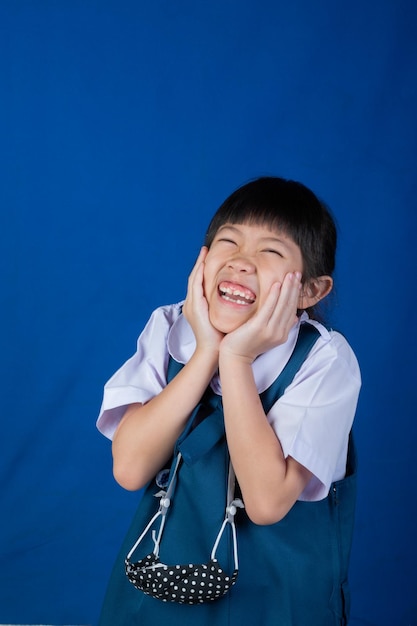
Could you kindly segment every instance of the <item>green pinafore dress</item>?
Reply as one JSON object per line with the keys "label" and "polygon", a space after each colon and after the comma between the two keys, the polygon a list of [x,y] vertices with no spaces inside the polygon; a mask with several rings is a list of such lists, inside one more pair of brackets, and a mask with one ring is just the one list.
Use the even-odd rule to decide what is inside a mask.
{"label": "green pinafore dress", "polygon": [[[236,515],[239,568],[236,584],[221,598],[211,602],[192,605],[161,601],[138,590],[128,579],[125,572],[125,559],[140,534],[158,509],[157,486],[153,481],[147,486],[113,569],[102,609],[99,626],[145,626],[166,624],[178,626],[346,626],[349,614],[348,566],[352,539],[356,493],[356,458],[352,440],[350,436],[346,477],[332,484],[327,498],[314,502],[298,501],[280,522],[267,526],[258,526],[251,522],[243,509],[238,509]],[[193,413],[183,434],[177,442],[176,451],[181,450],[182,460],[160,547],[160,556],[165,564],[205,563],[209,560],[215,539],[224,520],[229,469],[229,457],[226,443],[221,399],[209,387]],[[264,408],[267,413],[290,383],[316,340],[319,332],[311,325],[303,323],[293,354],[282,372],[267,390],[260,395]],[[235,566],[231,531],[222,535],[216,556],[223,569],[232,574]],[[139,559],[153,551],[154,539],[150,531],[137,548]],[[182,366],[171,359],[167,376],[169,382]]]}

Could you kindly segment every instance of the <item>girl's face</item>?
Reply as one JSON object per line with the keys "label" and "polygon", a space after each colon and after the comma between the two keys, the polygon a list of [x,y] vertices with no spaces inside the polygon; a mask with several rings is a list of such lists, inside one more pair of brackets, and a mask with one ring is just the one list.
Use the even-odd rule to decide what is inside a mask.
{"label": "girl's face", "polygon": [[209,308],[210,323],[223,334],[231,332],[251,318],[264,303],[273,283],[282,281],[288,272],[303,271],[303,262],[300,248],[288,236],[281,232],[268,227],[254,224],[224,224],[217,232],[205,259],[204,280],[204,289]]}

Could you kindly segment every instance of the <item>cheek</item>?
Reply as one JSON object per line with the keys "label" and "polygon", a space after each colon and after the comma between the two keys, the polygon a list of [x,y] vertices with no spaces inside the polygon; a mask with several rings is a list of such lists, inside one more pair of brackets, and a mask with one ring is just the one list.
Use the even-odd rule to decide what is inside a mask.
{"label": "cheek", "polygon": [[264,272],[260,281],[260,296],[263,301],[269,293],[273,284],[278,283],[276,282],[282,283],[287,272],[280,268],[275,268],[272,270]]}

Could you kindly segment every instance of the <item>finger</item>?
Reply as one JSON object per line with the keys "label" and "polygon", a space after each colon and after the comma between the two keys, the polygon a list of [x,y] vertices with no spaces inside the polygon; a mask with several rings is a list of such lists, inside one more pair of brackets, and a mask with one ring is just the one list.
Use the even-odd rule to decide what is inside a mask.
{"label": "finger", "polygon": [[284,306],[297,310],[298,306],[299,298],[301,287],[301,272],[296,272],[287,274],[284,280],[282,292],[282,302]]}
{"label": "finger", "polygon": [[280,305],[284,307],[296,305],[298,301],[301,284],[300,278],[301,276],[299,272],[295,273],[289,272],[285,277],[282,285],[280,297]]}
{"label": "finger", "polygon": [[202,266],[203,264],[208,251],[208,248],[205,246],[203,246],[200,251],[189,277],[188,281],[189,285],[194,281],[196,274],[197,274],[202,271]]}
{"label": "finger", "polygon": [[190,295],[194,288],[196,284],[202,284],[202,278],[204,266],[204,260],[207,253],[207,248],[202,248],[190,273],[188,279],[188,289],[187,294]]}
{"label": "finger", "polygon": [[256,315],[261,323],[267,325],[270,321],[272,317],[276,313],[281,296],[282,286],[281,282],[277,282],[272,284],[269,292],[264,302],[263,306],[261,306]]}
{"label": "finger", "polygon": [[278,303],[271,316],[271,323],[279,322],[281,325],[291,327],[295,320],[298,307],[299,296],[301,287],[301,274],[297,272],[295,273],[289,273],[285,276],[281,290]]}
{"label": "finger", "polygon": [[285,335],[293,325],[296,320],[297,307],[299,290],[299,276],[290,273],[285,276],[283,283],[273,283],[264,304],[259,311],[259,322],[265,329],[269,328],[271,333],[275,336]]}
{"label": "finger", "polygon": [[201,248],[198,256],[195,263],[194,268],[198,267],[205,259],[207,255],[208,251],[208,250],[207,246],[202,246]]}

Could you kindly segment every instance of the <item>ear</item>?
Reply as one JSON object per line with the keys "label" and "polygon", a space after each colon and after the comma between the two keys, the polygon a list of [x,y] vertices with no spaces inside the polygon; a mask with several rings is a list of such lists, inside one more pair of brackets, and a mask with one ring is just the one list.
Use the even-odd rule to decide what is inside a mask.
{"label": "ear", "polygon": [[299,306],[300,309],[306,309],[315,305],[329,294],[333,287],[333,279],[329,276],[322,276],[310,280],[309,282],[303,285],[300,295]]}

